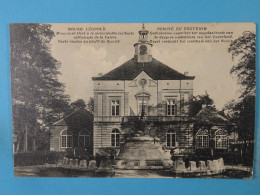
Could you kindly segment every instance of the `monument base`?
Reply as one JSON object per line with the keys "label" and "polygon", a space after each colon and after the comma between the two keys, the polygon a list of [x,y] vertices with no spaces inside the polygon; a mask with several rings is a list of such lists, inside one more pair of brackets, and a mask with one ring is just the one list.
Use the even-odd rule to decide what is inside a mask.
{"label": "monument base", "polygon": [[168,155],[166,155],[165,151],[162,150],[162,147],[159,142],[161,140],[158,138],[153,138],[149,136],[141,136],[138,134],[136,135],[130,139],[126,140],[126,142],[123,149],[120,151],[119,155],[116,160],[116,165],[114,165],[114,168],[119,169],[163,169],[168,168],[173,165],[171,160],[170,160]]}

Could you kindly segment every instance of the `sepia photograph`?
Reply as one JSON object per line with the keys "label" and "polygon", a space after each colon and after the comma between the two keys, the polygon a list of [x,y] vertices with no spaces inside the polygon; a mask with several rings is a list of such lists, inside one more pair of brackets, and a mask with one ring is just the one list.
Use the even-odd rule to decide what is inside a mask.
{"label": "sepia photograph", "polygon": [[116,178],[189,178],[253,179],[255,127],[256,66],[256,27],[254,23],[48,23],[12,23],[8,26],[10,30],[10,58],[13,142],[14,177],[93,177]]}

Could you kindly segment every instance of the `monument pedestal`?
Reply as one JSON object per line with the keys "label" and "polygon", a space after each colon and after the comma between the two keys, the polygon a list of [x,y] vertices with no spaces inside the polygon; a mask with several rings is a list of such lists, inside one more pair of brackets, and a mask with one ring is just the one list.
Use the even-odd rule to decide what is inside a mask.
{"label": "monument pedestal", "polygon": [[118,158],[117,156],[116,164],[114,167],[118,169],[162,169],[166,167],[169,167],[169,163],[170,159],[169,158],[162,149],[162,147],[159,142],[161,140],[158,138],[153,138],[149,136],[141,136],[138,134],[130,139],[129,138],[126,142],[123,149],[120,152]]}

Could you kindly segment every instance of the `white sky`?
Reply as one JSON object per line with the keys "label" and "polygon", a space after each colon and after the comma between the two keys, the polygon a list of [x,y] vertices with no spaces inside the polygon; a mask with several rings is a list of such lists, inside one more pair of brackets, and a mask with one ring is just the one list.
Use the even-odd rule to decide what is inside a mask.
{"label": "white sky", "polygon": [[[87,102],[93,95],[93,83],[91,77],[96,76],[100,73],[104,74],[117,67],[134,56],[134,49],[133,44],[137,42],[138,38],[138,32],[141,28],[142,24],[52,24],[52,28],[55,32],[67,32],[68,27],[105,27],[106,31],[127,32],[134,32],[133,36],[119,36],[120,43],[116,44],[72,44],[58,43],[58,40],[63,40],[69,37],[56,35],[52,42],[52,56],[61,62],[61,74],[60,81],[66,84],[66,93],[70,95],[72,102],[80,98]],[[174,69],[182,73],[188,71],[190,76],[195,76],[194,85],[194,95],[204,94],[206,90],[210,96],[215,102],[216,108],[221,109],[225,103],[238,97],[237,89],[236,78],[232,78],[229,73],[234,63],[228,51],[229,43],[223,43],[208,44],[204,43],[185,43],[170,43],[154,43],[152,49],[152,53],[153,57]],[[234,39],[238,38],[245,31],[255,31],[255,25],[251,23],[246,23],[204,24],[145,24],[146,29],[150,31],[156,31],[157,27],[207,27],[207,31],[232,31]],[[149,39],[153,39],[153,36],[149,36]]]}

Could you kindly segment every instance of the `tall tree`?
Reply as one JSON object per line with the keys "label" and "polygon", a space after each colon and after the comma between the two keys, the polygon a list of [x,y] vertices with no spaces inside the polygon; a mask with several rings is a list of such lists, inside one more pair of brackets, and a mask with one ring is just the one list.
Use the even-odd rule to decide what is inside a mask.
{"label": "tall tree", "polygon": [[247,138],[253,139],[252,135],[254,131],[255,105],[256,75],[255,77],[256,71],[256,65],[255,67],[256,59],[256,37],[255,33],[251,32],[244,32],[242,36],[232,42],[230,45],[229,51],[232,55],[233,61],[234,59],[235,65],[231,69],[230,73],[236,75],[241,88],[240,93],[241,93],[240,97],[238,101],[234,101],[230,103],[226,106],[226,110],[229,110],[229,113],[233,120],[235,120],[239,124],[238,129],[241,135],[245,139],[249,139]]}
{"label": "tall tree", "polygon": [[36,135],[47,131],[48,124],[60,118],[69,105],[69,97],[64,94],[64,85],[58,81],[60,62],[53,58],[51,54],[50,42],[54,36],[54,33],[51,29],[51,25],[47,24],[10,24],[10,36],[11,58],[11,87],[13,111],[13,125],[14,133],[18,135],[19,144],[23,145],[25,151],[29,150],[28,143],[32,138],[32,149],[36,150],[36,138],[40,138]]}
{"label": "tall tree", "polygon": [[255,67],[256,45],[256,37],[255,33],[251,32],[244,32],[242,36],[235,40],[230,44],[229,51],[232,55],[235,65],[231,69],[230,73],[236,75],[239,84],[241,88],[240,91],[240,97],[237,101],[233,100],[227,104],[224,108],[225,111],[231,120],[237,124],[237,131],[240,138],[245,142],[254,140],[255,112],[255,101],[256,79],[255,75],[256,71]]}
{"label": "tall tree", "polygon": [[190,116],[194,116],[202,109],[202,105],[208,105],[206,106],[212,105],[214,104],[214,100],[210,98],[210,97],[206,90],[205,93],[205,94],[194,96],[189,102],[189,114]]}
{"label": "tall tree", "polygon": [[232,58],[236,64],[232,67],[230,72],[231,74],[235,74],[237,76],[237,80],[241,87],[241,97],[243,97],[247,94],[255,95],[256,83],[256,69],[255,65],[256,55],[256,34],[251,32],[244,32],[242,36],[235,40],[231,43],[228,51],[232,54]]}

